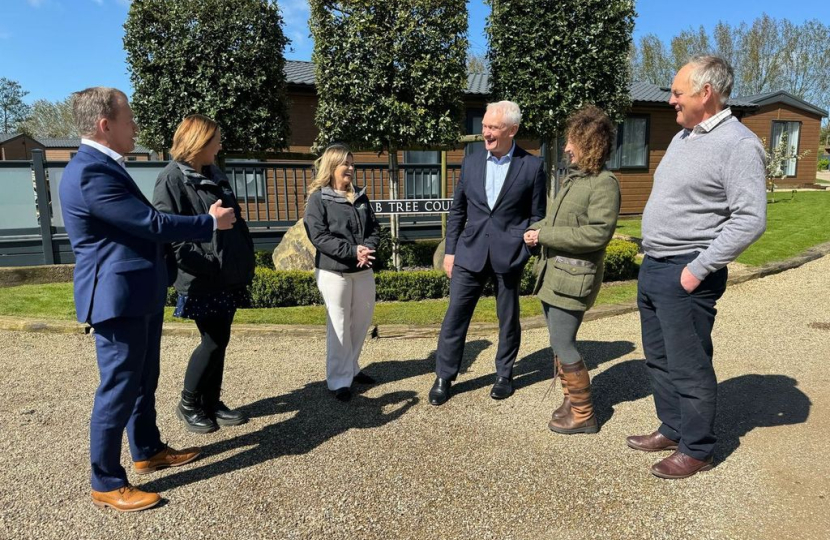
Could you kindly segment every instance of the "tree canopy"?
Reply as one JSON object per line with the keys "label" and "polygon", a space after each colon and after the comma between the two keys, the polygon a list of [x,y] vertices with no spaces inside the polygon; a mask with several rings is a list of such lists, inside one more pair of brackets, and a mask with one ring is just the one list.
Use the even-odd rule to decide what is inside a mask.
{"label": "tree canopy", "polygon": [[19,126],[21,131],[33,137],[62,138],[79,136],[73,117],[71,96],[62,101],[53,102],[48,100],[42,99],[37,100],[32,104],[31,113]]}
{"label": "tree canopy", "polygon": [[316,86],[319,99],[315,120],[320,131],[316,143],[318,147],[337,141],[346,142],[358,149],[378,151],[408,147],[453,144],[459,137],[463,107],[461,96],[466,84],[467,38],[467,13],[465,0],[401,0],[393,2],[311,0],[311,29],[315,43],[313,57],[316,68]]}
{"label": "tree canopy", "polygon": [[141,129],[140,141],[155,150],[169,149],[176,126],[186,115],[198,113],[212,117],[222,127],[223,145],[225,149],[259,151],[280,149],[287,146],[289,129],[286,99],[283,51],[289,41],[283,34],[280,11],[275,0],[176,0],[133,0],[125,27],[124,44],[133,87],[132,106]]}
{"label": "tree canopy", "polygon": [[22,98],[26,96],[29,92],[23,90],[22,86],[16,81],[8,79],[4,77],[0,77],[0,131],[6,133],[12,133],[17,131],[20,123],[24,121],[28,116],[30,112],[30,106],[25,103]]}
{"label": "tree canopy", "polygon": [[519,0],[488,0],[492,8],[486,27],[490,43],[489,56],[491,92],[494,99],[508,99],[517,103],[522,109],[522,133],[550,141],[562,134],[568,115],[585,105],[593,104],[605,110],[613,120],[621,121],[630,105],[629,91],[629,55],[635,14],[633,0],[542,0],[534,2]]}

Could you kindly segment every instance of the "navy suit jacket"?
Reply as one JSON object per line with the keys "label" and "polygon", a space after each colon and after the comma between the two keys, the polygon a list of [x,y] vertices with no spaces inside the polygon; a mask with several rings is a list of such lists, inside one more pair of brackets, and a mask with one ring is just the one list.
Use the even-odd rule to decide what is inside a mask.
{"label": "navy suit jacket", "polygon": [[524,232],[530,224],[544,218],[546,202],[546,179],[543,160],[526,152],[516,145],[503,186],[492,210],[488,204],[485,188],[487,151],[481,150],[464,158],[460,178],[454,192],[453,205],[447,220],[446,254],[455,256],[455,264],[470,271],[481,272],[489,257],[493,270],[497,273],[508,273],[521,269],[528,260],[530,253],[523,240]]}
{"label": "navy suit jacket", "polygon": [[110,157],[83,143],[62,174],[59,192],[64,222],[76,260],[74,275],[74,294],[78,321],[93,324],[117,317],[129,317],[156,314],[163,309],[168,281],[168,272],[164,258],[164,243],[191,240],[209,240],[213,233],[213,219],[210,215],[178,216],[158,212],[144,196],[123,167]]}

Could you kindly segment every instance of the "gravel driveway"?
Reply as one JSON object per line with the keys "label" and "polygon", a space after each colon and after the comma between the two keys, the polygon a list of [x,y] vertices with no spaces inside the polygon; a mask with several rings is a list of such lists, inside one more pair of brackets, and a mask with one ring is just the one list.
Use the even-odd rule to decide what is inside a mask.
{"label": "gravel driveway", "polygon": [[185,366],[196,339],[184,336],[164,337],[158,404],[161,431],[171,446],[203,445],[206,457],[188,466],[130,480],[146,489],[164,492],[165,504],[146,512],[123,514],[94,508],[89,499],[88,420],[97,378],[92,337],[0,331],[0,539],[136,538],[324,539],[547,539],[571,538],[634,539],[827,539],[830,528],[830,451],[821,437],[830,432],[830,256],[791,271],[730,287],[722,300],[714,335],[720,396],[718,426],[720,438],[716,469],[683,481],[658,480],[647,469],[660,457],[629,450],[624,441],[625,435],[651,432],[657,425],[643,360],[636,313],[585,323],[579,345],[592,374],[601,431],[596,435],[555,436],[545,426],[560,390],[544,399],[552,370],[545,329],[525,331],[515,372],[517,393],[500,403],[488,398],[494,376],[495,334],[468,342],[465,366],[451,401],[438,409],[429,405],[425,396],[432,382],[436,339],[381,339],[367,343],[362,360],[367,372],[383,381],[344,404],[333,399],[324,387],[324,338],[244,336],[230,342],[224,398],[231,406],[242,406],[252,418],[249,424],[200,436],[186,432],[173,413]]}

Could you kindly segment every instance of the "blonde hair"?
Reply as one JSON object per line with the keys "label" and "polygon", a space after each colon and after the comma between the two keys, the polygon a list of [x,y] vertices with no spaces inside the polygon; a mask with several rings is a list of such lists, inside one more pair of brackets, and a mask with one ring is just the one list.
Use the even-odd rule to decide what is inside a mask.
{"label": "blonde hair", "polygon": [[208,146],[219,131],[219,127],[216,122],[206,116],[198,114],[194,114],[184,118],[177,128],[173,138],[173,143],[170,153],[175,160],[192,164],[192,162],[197,155]]}
{"label": "blonde hair", "polygon": [[[353,155],[349,147],[341,143],[336,143],[327,147],[319,158],[314,163],[315,176],[308,188],[307,197],[327,186],[331,185],[334,177],[334,173],[337,167],[345,163],[349,157]],[[348,189],[347,198],[350,202],[354,201],[355,192],[353,184],[350,184]]]}

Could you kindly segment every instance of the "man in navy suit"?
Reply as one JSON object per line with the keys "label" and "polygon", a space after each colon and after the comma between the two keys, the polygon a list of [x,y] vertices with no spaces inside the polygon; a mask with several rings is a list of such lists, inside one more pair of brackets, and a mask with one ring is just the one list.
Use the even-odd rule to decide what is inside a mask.
{"label": "man in navy suit", "polygon": [[137,129],[126,95],[116,89],[95,87],[73,94],[73,114],[82,139],[80,148],[63,173],[59,191],[64,221],[76,260],[74,275],[74,294],[78,320],[94,327],[100,383],[95,396],[90,425],[92,498],[95,505],[123,511],[135,511],[155,506],[161,499],[158,494],[144,492],[130,485],[120,461],[122,435],[126,428],[136,474],[145,474],[166,467],[182,465],[196,459],[201,452],[198,447],[177,451],[163,444],[156,424],[155,395],[159,374],[160,343],[164,302],[169,278],[164,256],[164,244],[175,241],[210,240],[215,229],[230,229],[235,219],[233,210],[216,203],[208,215],[185,217],[159,213],[143,195],[124,167],[124,156],[133,150]]}
{"label": "man in navy suit", "polygon": [[497,379],[491,392],[492,399],[504,399],[513,394],[512,369],[520,346],[521,332],[519,317],[519,288],[522,271],[530,255],[523,241],[524,230],[532,223],[544,217],[546,200],[546,177],[542,160],[527,153],[513,142],[521,120],[521,111],[515,103],[502,101],[489,104],[481,124],[486,152],[477,152],[464,158],[460,180],[455,190],[452,209],[448,217],[444,269],[451,280],[449,306],[442,325],[436,355],[436,380],[429,394],[430,404],[441,405],[449,398],[451,384],[459,372],[467,332],[475,306],[487,282],[494,278],[500,331],[496,360]]}

